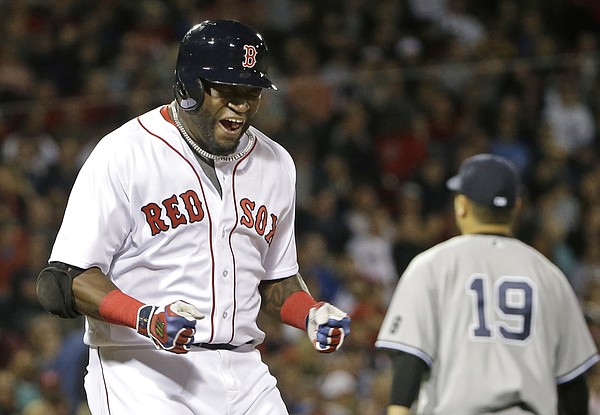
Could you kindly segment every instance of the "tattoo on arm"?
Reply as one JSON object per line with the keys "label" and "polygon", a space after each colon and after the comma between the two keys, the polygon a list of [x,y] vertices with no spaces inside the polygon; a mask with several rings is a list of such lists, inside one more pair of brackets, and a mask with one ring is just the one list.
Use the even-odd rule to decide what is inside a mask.
{"label": "tattoo on arm", "polygon": [[288,297],[295,292],[300,291],[304,291],[308,292],[308,288],[299,273],[294,276],[274,281],[264,281],[259,284],[259,289],[262,299],[261,309],[264,313],[273,318],[279,319],[282,306]]}

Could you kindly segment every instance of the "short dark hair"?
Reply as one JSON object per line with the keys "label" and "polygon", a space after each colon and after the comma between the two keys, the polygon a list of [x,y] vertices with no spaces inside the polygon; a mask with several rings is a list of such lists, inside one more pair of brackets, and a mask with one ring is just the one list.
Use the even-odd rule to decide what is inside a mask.
{"label": "short dark hair", "polygon": [[469,199],[471,203],[472,209],[473,214],[478,221],[485,224],[492,224],[509,225],[513,219],[514,208],[500,208],[492,207],[476,202],[471,199]]}

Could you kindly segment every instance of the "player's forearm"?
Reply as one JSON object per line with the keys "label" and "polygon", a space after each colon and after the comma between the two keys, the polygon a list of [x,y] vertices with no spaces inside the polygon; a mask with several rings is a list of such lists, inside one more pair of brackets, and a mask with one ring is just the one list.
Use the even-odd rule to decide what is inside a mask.
{"label": "player's forearm", "polygon": [[196,321],[204,318],[203,313],[193,305],[181,300],[176,301],[165,306],[155,306],[151,304],[146,304],[124,293],[105,275],[97,268],[91,268],[81,273],[73,280],[72,289],[77,311],[89,317],[110,323],[133,328],[141,335],[151,339],[156,348],[179,354],[188,353],[195,332]]}
{"label": "player's forearm", "polygon": [[298,273],[297,275],[278,280],[270,281],[264,281],[260,284],[259,289],[262,299],[261,310],[270,317],[281,321],[281,311],[284,304],[289,297],[293,294],[301,291],[308,292],[305,284],[301,277]]}
{"label": "player's forearm", "polygon": [[264,281],[259,287],[262,298],[262,311],[285,324],[306,331],[309,339],[317,351],[321,353],[329,353],[337,351],[342,345],[346,336],[350,334],[350,318],[345,312],[326,302],[317,302],[310,293],[300,274],[276,281]]}
{"label": "player's forearm", "polygon": [[587,415],[588,411],[589,391],[585,375],[580,375],[571,381],[557,386],[557,388],[560,405],[565,415]]}
{"label": "player's forearm", "polygon": [[75,303],[77,311],[87,316],[98,319],[103,319],[100,315],[99,308],[100,304],[106,295],[117,288],[115,284],[97,268],[91,268],[78,275],[73,281],[72,288],[75,299]]}
{"label": "player's forearm", "polygon": [[410,411],[410,409],[402,406],[394,405],[389,405],[387,409],[387,415],[408,415]]}
{"label": "player's forearm", "polygon": [[392,361],[393,372],[391,385],[388,415],[408,414],[408,410],[417,398],[423,374],[428,370],[428,366],[423,360],[416,356],[408,353],[394,350],[390,350]]}

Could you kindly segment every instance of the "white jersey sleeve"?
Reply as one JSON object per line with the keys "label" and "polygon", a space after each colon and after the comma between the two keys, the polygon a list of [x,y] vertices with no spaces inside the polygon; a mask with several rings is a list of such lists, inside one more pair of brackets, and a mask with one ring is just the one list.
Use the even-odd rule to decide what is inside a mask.
{"label": "white jersey sleeve", "polygon": [[437,352],[437,334],[439,330],[439,323],[437,316],[439,308],[437,304],[438,294],[432,272],[429,268],[428,256],[421,254],[414,258],[405,271],[398,283],[380,330],[376,346],[383,348],[387,348],[405,351],[422,359],[428,366],[432,365],[433,359]]}
{"label": "white jersey sleeve", "polygon": [[268,151],[273,152],[273,158],[278,165],[278,169],[273,169],[273,173],[267,170],[267,174],[272,175],[275,171],[279,172],[277,177],[279,190],[274,196],[281,198],[286,208],[278,217],[270,216],[277,231],[271,240],[269,249],[264,259],[265,280],[275,280],[295,275],[299,269],[297,261],[297,251],[295,235],[295,209],[296,169],[292,158],[288,152],[277,143],[269,139],[257,130],[253,130],[258,138],[269,143]]}
{"label": "white jersey sleeve", "polygon": [[[593,364],[599,360],[594,342],[590,334],[578,299],[566,278],[557,278],[556,295],[560,302],[548,305],[556,311],[555,319],[560,338],[560,342],[556,349],[556,366],[554,370],[554,375],[558,384],[568,382],[588,370]],[[557,273],[561,272],[556,268]]]}
{"label": "white jersey sleeve", "polygon": [[129,175],[124,174],[133,154],[125,150],[119,151],[119,146],[114,143],[120,138],[116,134],[108,136],[95,147],[81,169],[71,191],[59,233],[52,250],[51,260],[64,262],[85,269],[97,266],[103,273],[108,274],[114,255],[121,247],[132,227],[128,191],[129,185],[126,181]]}

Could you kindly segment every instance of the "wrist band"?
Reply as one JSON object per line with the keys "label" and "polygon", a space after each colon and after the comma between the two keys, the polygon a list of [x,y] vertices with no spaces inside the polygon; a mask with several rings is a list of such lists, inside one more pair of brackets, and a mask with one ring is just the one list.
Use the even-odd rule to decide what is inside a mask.
{"label": "wrist band", "polygon": [[281,308],[280,315],[283,323],[297,328],[302,330],[306,330],[306,320],[310,309],[317,303],[310,294],[304,291],[297,291],[288,297]]}
{"label": "wrist band", "polygon": [[109,323],[127,326],[135,329],[137,325],[138,311],[145,304],[117,289],[111,291],[106,295],[102,299],[99,306],[99,313],[103,320]]}

